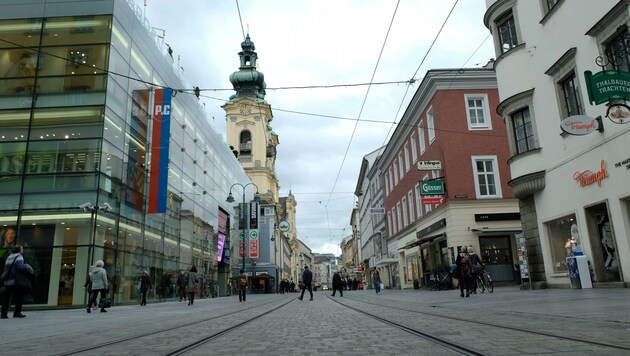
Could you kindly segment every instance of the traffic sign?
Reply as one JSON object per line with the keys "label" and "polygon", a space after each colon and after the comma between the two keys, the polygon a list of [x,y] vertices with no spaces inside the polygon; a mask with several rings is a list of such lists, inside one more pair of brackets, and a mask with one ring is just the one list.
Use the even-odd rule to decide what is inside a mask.
{"label": "traffic sign", "polygon": [[445,198],[441,197],[430,197],[426,198],[424,197],[420,200],[422,200],[422,204],[431,204],[433,205],[438,204],[442,204],[445,202]]}
{"label": "traffic sign", "polygon": [[279,223],[278,227],[281,232],[287,232],[289,230],[290,226],[290,224],[285,220],[284,220]]}
{"label": "traffic sign", "polygon": [[420,170],[438,170],[442,168],[441,163],[441,161],[437,160],[428,160],[424,161],[418,161],[417,165],[417,169]]}
{"label": "traffic sign", "polygon": [[420,182],[421,194],[422,195],[440,195],[445,194],[444,183],[444,182],[439,180],[436,180],[432,181],[424,181]]}
{"label": "traffic sign", "polygon": [[257,230],[251,230],[249,234],[249,238],[253,240],[257,240],[259,235]]}

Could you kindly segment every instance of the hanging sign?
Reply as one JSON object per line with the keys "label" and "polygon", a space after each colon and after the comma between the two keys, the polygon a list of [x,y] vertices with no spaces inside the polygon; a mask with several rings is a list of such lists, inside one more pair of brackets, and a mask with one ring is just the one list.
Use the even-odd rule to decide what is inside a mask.
{"label": "hanging sign", "polygon": [[616,70],[605,70],[594,74],[590,71],[586,71],[584,72],[589,100],[593,104],[598,105],[612,100],[621,99],[623,100],[630,99],[630,73]]}
{"label": "hanging sign", "polygon": [[630,122],[629,117],[630,119],[630,108],[628,105],[617,103],[618,104],[613,104],[608,107],[606,115],[613,123],[620,124],[624,124]]}
{"label": "hanging sign", "polygon": [[424,161],[419,161],[417,164],[417,169],[420,170],[438,170],[442,168],[441,163],[441,161],[437,160],[428,160]]}
{"label": "hanging sign", "polygon": [[445,194],[444,183],[445,182],[438,180],[434,180],[436,181],[422,181],[420,184],[420,191],[421,195],[441,195]]}
{"label": "hanging sign", "polygon": [[560,127],[562,131],[570,135],[586,135],[598,130],[600,125],[597,118],[592,118],[586,115],[575,115],[566,118],[560,122]]}

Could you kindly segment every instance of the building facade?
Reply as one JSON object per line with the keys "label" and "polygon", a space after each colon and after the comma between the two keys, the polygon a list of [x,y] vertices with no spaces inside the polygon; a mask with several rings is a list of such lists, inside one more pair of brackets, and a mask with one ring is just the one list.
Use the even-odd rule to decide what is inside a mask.
{"label": "building facade", "polygon": [[429,283],[435,273],[449,270],[460,247],[466,245],[478,251],[486,267],[496,281],[517,282],[518,278],[513,266],[518,264],[515,234],[521,231],[518,204],[507,184],[509,173],[507,162],[509,155],[506,135],[500,118],[493,109],[498,105],[497,83],[491,61],[484,68],[473,68],[430,70],[425,76],[386,147],[378,161],[384,189],[384,204],[387,222],[387,234],[397,241],[399,271],[401,288],[418,288]]}
{"label": "building facade", "polygon": [[38,273],[37,284],[27,298],[27,303],[47,307],[81,305],[87,301],[84,286],[91,264],[103,259],[110,281],[110,296],[115,303],[136,303],[139,292],[137,286],[141,270],[148,271],[155,287],[149,294],[149,302],[175,298],[177,274],[196,266],[200,280],[199,295],[226,295],[228,287],[229,255],[222,249],[230,247],[226,239],[229,216],[234,216],[233,208],[224,202],[232,182],[250,183],[249,179],[222,138],[209,124],[198,100],[187,92],[182,79],[173,68],[173,59],[160,44],[137,5],[123,1],[103,0],[99,1],[33,1],[0,5],[0,65],[3,85],[0,92],[0,210],[3,261],[11,245],[17,243],[26,246],[25,255]]}
{"label": "building facade", "polygon": [[500,104],[497,110],[506,123],[509,142],[511,179],[509,183],[519,201],[533,284],[538,287],[569,287],[572,283],[571,263],[577,256],[585,256],[589,263],[578,274],[590,276],[595,285],[627,286],[630,278],[630,201],[628,145],[630,138],[629,111],[627,106],[629,83],[616,77],[629,78],[630,67],[628,45],[629,2],[616,0],[588,1],[544,1],[488,0],[484,22],[494,37]]}

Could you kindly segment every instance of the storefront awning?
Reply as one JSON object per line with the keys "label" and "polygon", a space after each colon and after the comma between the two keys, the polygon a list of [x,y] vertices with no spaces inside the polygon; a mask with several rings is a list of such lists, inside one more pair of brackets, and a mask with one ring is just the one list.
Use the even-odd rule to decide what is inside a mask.
{"label": "storefront awning", "polygon": [[383,258],[376,263],[376,267],[378,267],[386,265],[398,263],[398,259],[396,258]]}
{"label": "storefront awning", "polygon": [[487,228],[475,229],[471,229],[472,232],[479,233],[513,233],[522,232],[522,227],[504,227],[502,228]]}
{"label": "storefront awning", "polygon": [[427,236],[423,237],[406,245],[399,249],[399,250],[403,250],[411,248],[426,243],[430,242],[438,238],[446,236],[445,232],[437,235]]}

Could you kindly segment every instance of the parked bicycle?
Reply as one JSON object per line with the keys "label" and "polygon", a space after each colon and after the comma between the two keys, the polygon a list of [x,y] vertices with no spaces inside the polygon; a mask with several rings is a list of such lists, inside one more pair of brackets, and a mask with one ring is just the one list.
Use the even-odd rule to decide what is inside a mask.
{"label": "parked bicycle", "polygon": [[494,291],[494,286],[490,273],[484,269],[483,269],[478,273],[477,278],[477,290],[482,293],[486,290],[488,290],[490,294]]}

